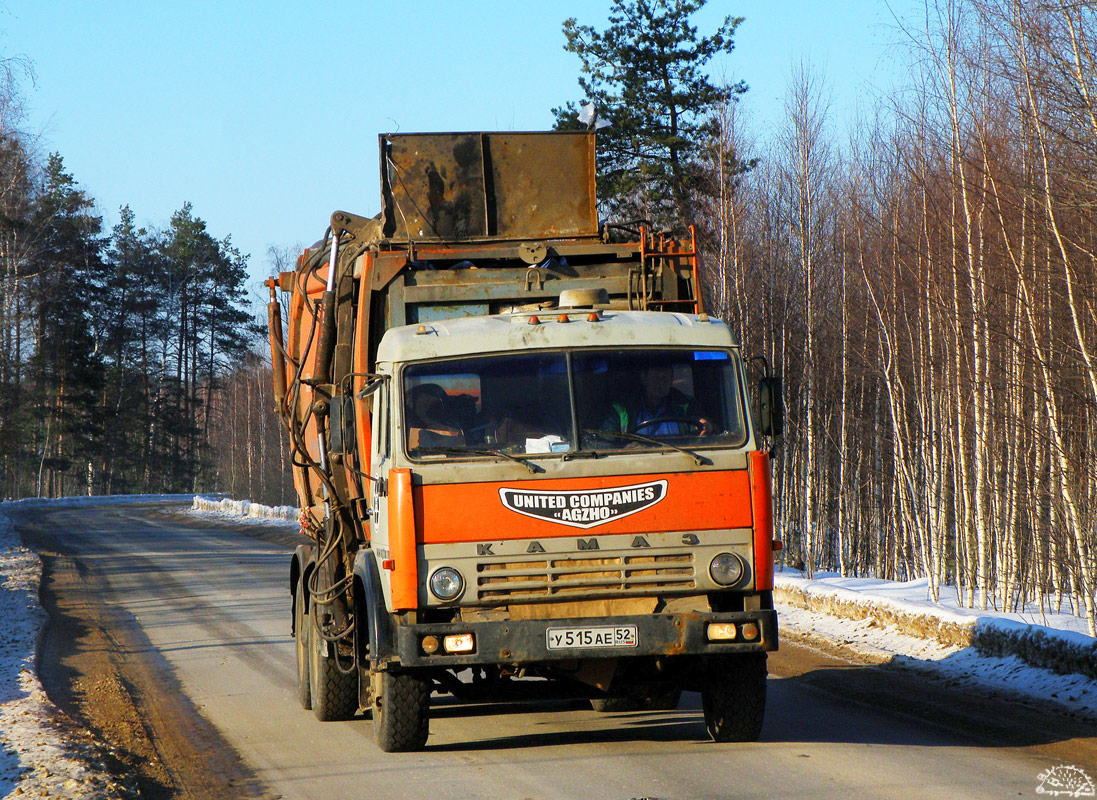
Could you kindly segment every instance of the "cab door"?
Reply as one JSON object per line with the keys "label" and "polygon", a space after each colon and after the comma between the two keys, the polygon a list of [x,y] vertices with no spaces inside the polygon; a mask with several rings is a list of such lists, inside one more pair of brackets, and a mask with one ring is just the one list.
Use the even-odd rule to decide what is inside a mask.
{"label": "cab door", "polygon": [[375,479],[370,481],[371,503],[370,523],[371,531],[371,540],[375,549],[380,550],[379,557],[386,557],[388,542],[387,511],[387,481],[392,462],[392,385],[391,381],[385,380],[373,397],[371,451],[370,455],[371,473]]}

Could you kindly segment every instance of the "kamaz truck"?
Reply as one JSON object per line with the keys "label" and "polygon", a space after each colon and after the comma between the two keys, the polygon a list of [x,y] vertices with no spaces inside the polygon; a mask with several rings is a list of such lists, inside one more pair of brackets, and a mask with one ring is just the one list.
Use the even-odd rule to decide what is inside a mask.
{"label": "kamaz truck", "polygon": [[276,407],[288,432],[302,531],[314,542],[294,552],[289,571],[299,702],[321,721],[370,714],[379,746],[388,752],[421,749],[427,742],[432,696],[498,701],[549,695],[588,698],[596,710],[674,708],[683,690],[700,692],[707,732],[717,742],[757,739],[765,710],[767,652],[777,649],[777,620],[772,600],[774,550],[769,450],[782,425],[779,379],[767,375],[748,386],[746,360],[728,324],[703,313],[695,234],[671,236],[642,223],[599,222],[595,207],[595,134],[583,132],[396,134],[380,136],[381,212],[371,219],[337,210],[323,239],[300,255],[296,270],[271,277],[269,317]]}

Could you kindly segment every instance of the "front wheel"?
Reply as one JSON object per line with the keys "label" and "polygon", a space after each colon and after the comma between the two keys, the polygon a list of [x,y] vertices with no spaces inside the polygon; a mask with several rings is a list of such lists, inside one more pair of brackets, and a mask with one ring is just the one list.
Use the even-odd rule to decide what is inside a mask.
{"label": "front wheel", "polygon": [[702,705],[707,731],[715,742],[749,742],[758,740],[763,723],[766,695],[766,653],[751,653],[738,656],[730,656],[716,659],[708,665],[702,689]]}
{"label": "front wheel", "polygon": [[432,683],[409,673],[397,673],[385,671],[374,676],[373,720],[376,742],[384,752],[404,752],[418,750],[425,746],[429,732],[429,706]]}

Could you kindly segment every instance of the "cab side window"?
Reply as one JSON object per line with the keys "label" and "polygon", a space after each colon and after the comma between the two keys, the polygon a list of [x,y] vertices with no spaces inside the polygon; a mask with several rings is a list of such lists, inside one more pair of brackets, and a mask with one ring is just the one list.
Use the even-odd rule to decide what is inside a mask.
{"label": "cab side window", "polygon": [[373,400],[373,447],[376,461],[387,459],[390,453],[390,395],[389,386],[386,382],[375,394]]}

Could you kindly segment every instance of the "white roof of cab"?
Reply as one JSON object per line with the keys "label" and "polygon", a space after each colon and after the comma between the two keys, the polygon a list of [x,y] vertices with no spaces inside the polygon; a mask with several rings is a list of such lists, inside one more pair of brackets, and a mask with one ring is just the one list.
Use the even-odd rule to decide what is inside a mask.
{"label": "white roof of cab", "polygon": [[[530,313],[458,318],[390,329],[383,336],[376,355],[379,362],[402,362],[426,359],[523,350],[586,347],[672,346],[728,348],[738,345],[726,323],[713,318],[678,313],[605,310],[596,322],[589,321],[590,310],[549,310],[537,314],[538,324],[529,323]],[[570,321],[562,324],[557,317],[566,312]]]}

